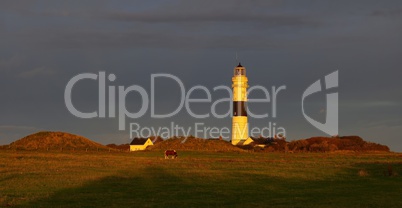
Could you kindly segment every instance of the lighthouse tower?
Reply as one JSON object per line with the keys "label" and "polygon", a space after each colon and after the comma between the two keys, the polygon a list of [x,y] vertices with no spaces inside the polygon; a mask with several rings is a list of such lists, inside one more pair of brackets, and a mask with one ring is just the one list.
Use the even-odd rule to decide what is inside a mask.
{"label": "lighthouse tower", "polygon": [[239,63],[237,67],[234,68],[234,75],[232,79],[233,97],[233,107],[232,130],[232,139],[231,141],[233,145],[245,145],[250,143],[253,141],[248,135],[248,130],[247,107],[247,96],[248,80],[246,76],[246,69]]}

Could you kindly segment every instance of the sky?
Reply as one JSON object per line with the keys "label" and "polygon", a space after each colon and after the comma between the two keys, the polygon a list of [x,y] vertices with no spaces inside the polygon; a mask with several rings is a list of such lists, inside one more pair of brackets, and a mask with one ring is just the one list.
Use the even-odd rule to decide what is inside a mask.
{"label": "sky", "polygon": [[[63,131],[84,136],[102,144],[131,142],[129,123],[136,123],[140,129],[170,127],[171,123],[186,128],[191,127],[189,134],[195,135],[194,128],[195,123],[202,123],[205,127],[231,128],[231,116],[195,118],[183,107],[176,115],[166,118],[153,118],[149,104],[145,114],[138,118],[125,118],[125,130],[119,130],[119,117],[110,117],[106,110],[106,117],[85,119],[74,116],[65,105],[65,90],[68,82],[74,77],[84,73],[114,75],[116,79],[112,81],[106,80],[107,87],[114,86],[116,90],[115,106],[119,104],[118,87],[125,89],[134,85],[142,87],[155,105],[155,113],[166,114],[173,111],[180,105],[181,91],[177,82],[172,79],[160,77],[154,80],[154,95],[151,99],[152,74],[170,74],[182,81],[186,95],[193,86],[203,86],[211,92],[211,102],[191,104],[191,110],[199,114],[211,113],[212,102],[230,96],[223,90],[212,90],[218,86],[230,87],[233,70],[239,60],[246,67],[249,86],[261,86],[272,92],[272,87],[286,86],[277,95],[275,117],[272,110],[273,102],[249,103],[249,111],[262,114],[269,113],[267,118],[249,118],[250,127],[264,128],[270,124],[285,129],[287,141],[328,135],[308,122],[302,112],[302,96],[304,91],[317,80],[323,81],[325,76],[337,70],[339,75],[338,87],[327,92],[338,92],[339,136],[357,135],[368,141],[388,145],[392,151],[402,152],[402,34],[402,1],[290,1],[274,0],[268,1],[212,0],[130,1],[4,1],[0,3],[0,144],[7,144],[27,135],[40,131]],[[98,111],[98,80],[84,79],[76,83],[72,90],[72,103],[79,111],[86,112]],[[305,99],[305,114],[323,123],[326,119],[326,89]],[[123,99],[128,111],[139,112],[143,99],[138,92],[131,92]],[[230,102],[216,104],[216,111],[224,115],[230,108]],[[196,90],[188,97],[202,99],[206,98],[206,93],[201,90]],[[265,98],[261,90],[249,94],[249,98]]]}

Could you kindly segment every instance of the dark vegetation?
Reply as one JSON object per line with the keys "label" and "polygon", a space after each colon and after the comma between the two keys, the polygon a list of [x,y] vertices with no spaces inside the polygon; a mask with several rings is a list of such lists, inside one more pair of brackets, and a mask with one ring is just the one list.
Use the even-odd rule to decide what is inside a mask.
{"label": "dark vegetation", "polygon": [[214,139],[207,139],[197,138],[192,136],[186,137],[173,137],[164,141],[148,147],[147,149],[152,150],[163,150],[170,149],[177,150],[200,151],[205,151],[226,152],[238,152],[245,151],[241,149],[224,140]]}
{"label": "dark vegetation", "polygon": [[367,152],[389,152],[390,150],[387,146],[375,143],[364,141],[361,137],[357,136],[344,136],[340,137],[313,137],[306,139],[302,139],[288,142],[284,139],[266,138],[252,138],[255,142],[243,148],[252,149],[260,151],[277,152],[325,152],[344,151]]}
{"label": "dark vegetation", "polygon": [[[114,144],[108,144],[106,145],[107,147],[122,151],[129,151],[130,147],[130,144],[129,143],[125,144],[121,144],[119,145],[112,143]],[[162,137],[158,136],[152,136],[150,137],[149,137],[154,144],[158,144],[156,143],[162,142],[164,141]]]}
{"label": "dark vegetation", "polygon": [[128,144],[123,144],[117,145],[113,143],[114,144],[108,144],[106,145],[107,147],[115,149],[124,151],[128,151],[130,147],[131,146],[127,143]]}
{"label": "dark vegetation", "polygon": [[[146,150],[156,151],[169,149],[195,151],[236,152],[246,151],[263,152],[329,152],[342,151],[365,152],[390,152],[389,148],[385,145],[364,141],[360,136],[322,137],[314,137],[306,139],[302,139],[288,142],[286,139],[268,138],[258,137],[260,138],[252,138],[254,142],[245,146],[233,146],[230,142],[220,139],[209,139],[197,138],[193,136],[186,137],[182,136],[178,137],[174,137],[165,140],[158,136],[153,136],[149,138],[154,142],[154,146],[149,146]],[[109,150],[129,151],[129,144],[109,144],[105,146],[90,140],[84,137],[62,132],[38,132],[27,136],[8,145],[0,146],[1,149],[42,150],[75,150],[95,151]]]}

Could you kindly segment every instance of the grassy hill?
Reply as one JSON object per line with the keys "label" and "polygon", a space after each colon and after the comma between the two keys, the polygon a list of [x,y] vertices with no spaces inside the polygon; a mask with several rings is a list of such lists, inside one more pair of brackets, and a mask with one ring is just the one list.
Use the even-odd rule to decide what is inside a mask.
{"label": "grassy hill", "polygon": [[[342,136],[340,137],[313,137],[306,139],[302,139],[288,142],[284,139],[266,138],[253,138],[254,142],[249,145],[240,147],[244,149],[273,152],[285,152],[289,151],[296,152],[328,152],[343,151],[366,152],[389,152],[390,150],[388,146],[370,142],[364,140],[358,136]],[[259,145],[265,146],[262,149]]]}
{"label": "grassy hill", "polygon": [[[364,141],[360,136],[344,136],[340,137],[313,137],[289,142],[283,139],[265,138],[253,138],[254,142],[249,145],[243,146],[233,146],[231,143],[224,140],[212,139],[206,139],[191,137],[187,138],[183,137],[173,137],[162,142],[160,142],[152,146],[148,147],[148,150],[165,150],[169,149],[193,151],[206,151],[229,152],[233,151],[237,152],[242,151],[253,150],[272,152],[285,152],[289,151],[298,152],[322,152],[345,151],[368,152],[390,152],[389,147],[380,144]],[[265,146],[265,147],[261,149],[261,144]]]}
{"label": "grassy hill", "polygon": [[205,139],[192,137],[188,137],[184,143],[185,137],[174,137],[161,142],[147,148],[150,150],[163,150],[172,149],[176,150],[195,151],[205,151],[228,152],[240,152],[245,151],[238,147],[234,146],[229,142],[223,140],[215,139]]}
{"label": "grassy hill", "polygon": [[24,149],[28,150],[35,149],[39,149],[50,150],[54,149],[61,150],[59,149],[68,150],[84,150],[89,149],[87,150],[100,149],[109,149],[105,146],[90,140],[86,138],[81,136],[63,132],[50,132],[44,131],[46,132],[40,132],[33,134],[27,136],[16,141],[11,143],[10,147],[14,149]]}
{"label": "grassy hill", "polygon": [[379,144],[365,141],[361,137],[357,136],[343,136],[341,137],[315,137],[294,141],[293,141],[288,144],[289,150],[298,151],[321,152],[328,152],[342,150],[362,152],[369,152],[374,151],[389,152],[389,146]]}

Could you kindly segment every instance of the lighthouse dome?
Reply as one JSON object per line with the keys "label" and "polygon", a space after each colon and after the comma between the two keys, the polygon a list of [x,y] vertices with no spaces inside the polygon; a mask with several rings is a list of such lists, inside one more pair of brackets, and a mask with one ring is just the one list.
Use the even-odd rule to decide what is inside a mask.
{"label": "lighthouse dome", "polygon": [[245,67],[242,66],[240,62],[239,62],[238,66],[235,67],[234,72],[234,76],[246,76],[246,71]]}

